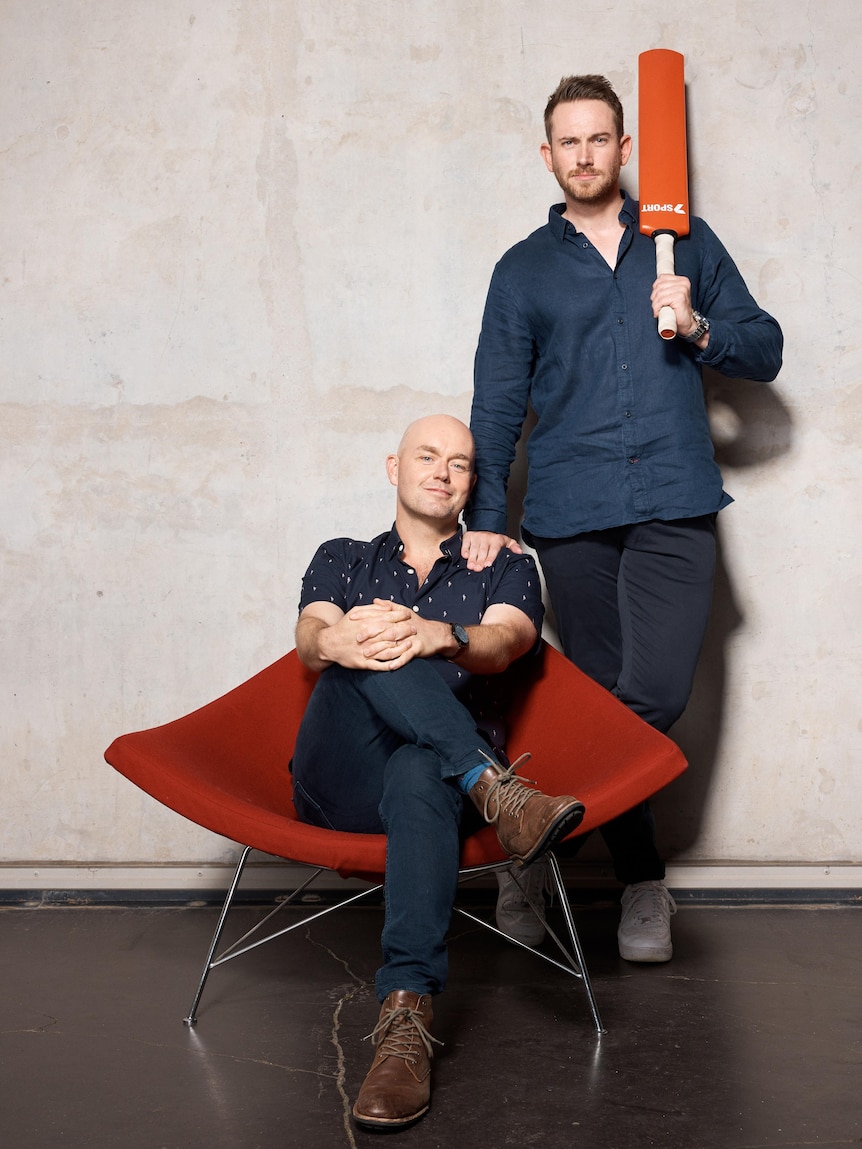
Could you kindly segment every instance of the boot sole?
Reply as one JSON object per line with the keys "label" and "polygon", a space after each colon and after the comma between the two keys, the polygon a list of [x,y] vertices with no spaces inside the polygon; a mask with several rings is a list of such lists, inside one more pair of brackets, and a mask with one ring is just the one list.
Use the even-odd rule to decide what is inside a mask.
{"label": "boot sole", "polygon": [[534,846],[529,854],[522,856],[513,856],[513,862],[521,867],[526,866],[546,852],[580,825],[585,813],[585,808],[583,804],[578,803],[562,813],[554,822],[550,823],[541,839]]}
{"label": "boot sole", "polygon": [[430,1102],[424,1108],[409,1117],[388,1119],[362,1116],[353,1109],[353,1118],[357,1125],[372,1130],[394,1130],[406,1127],[418,1121],[430,1110]]}

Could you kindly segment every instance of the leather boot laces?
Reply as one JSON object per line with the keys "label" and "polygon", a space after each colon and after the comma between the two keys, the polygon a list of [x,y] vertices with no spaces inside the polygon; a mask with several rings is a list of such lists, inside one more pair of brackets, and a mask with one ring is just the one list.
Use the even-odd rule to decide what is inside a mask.
{"label": "leather boot laces", "polygon": [[[502,812],[516,818],[526,803],[536,792],[529,789],[525,783],[530,782],[535,785],[534,780],[525,780],[515,776],[518,767],[530,759],[531,755],[525,752],[511,766],[503,770],[489,787],[484,799],[482,814],[486,821],[490,823],[496,822]],[[491,801],[496,800],[496,813],[491,815]]]}
{"label": "leather boot laces", "polygon": [[419,1011],[408,1007],[400,1007],[383,1012],[374,1030],[367,1036],[378,1049],[379,1056],[392,1056],[400,1058],[412,1064],[416,1064],[417,1039],[424,1048],[429,1059],[433,1057],[432,1043],[442,1046],[442,1042],[432,1036],[424,1025],[423,1016]]}

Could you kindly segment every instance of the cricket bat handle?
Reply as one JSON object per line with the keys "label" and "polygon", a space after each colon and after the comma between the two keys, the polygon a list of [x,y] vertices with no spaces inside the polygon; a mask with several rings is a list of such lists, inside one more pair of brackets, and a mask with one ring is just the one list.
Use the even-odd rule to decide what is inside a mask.
{"label": "cricket bat handle", "polygon": [[[653,236],[656,249],[656,267],[657,275],[667,274],[674,275],[675,271],[674,250],[675,234],[669,231],[658,232]],[[677,321],[675,313],[671,307],[661,307],[658,317],[658,332],[662,339],[669,340],[675,338],[677,331]]]}

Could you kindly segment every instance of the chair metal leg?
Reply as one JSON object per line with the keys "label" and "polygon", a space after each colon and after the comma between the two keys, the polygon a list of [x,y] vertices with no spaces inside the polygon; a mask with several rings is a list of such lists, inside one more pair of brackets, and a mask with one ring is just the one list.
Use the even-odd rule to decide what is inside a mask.
{"label": "chair metal leg", "polygon": [[[456,906],[455,911],[461,915],[554,966],[562,971],[583,981],[596,1031],[599,1037],[607,1031],[603,1028],[588,971],[559,865],[553,852],[548,852],[546,856],[550,867],[554,890],[560,902],[571,947],[571,952],[547,922],[542,923],[546,926],[548,935],[566,960],[565,964],[538,949],[509,936],[488,921]],[[461,873],[467,880],[480,874],[495,871],[505,867],[498,864],[484,867],[477,867]],[[536,906],[528,899],[534,913],[538,913]]]}
{"label": "chair metal leg", "polygon": [[569,935],[580,969],[585,991],[587,996],[598,1037],[607,1032],[602,1024],[587,965],[583,953],[558,861],[554,853],[550,851],[547,855],[555,887],[557,892]]}
{"label": "chair metal leg", "polygon": [[196,993],[190,1010],[187,1016],[183,1019],[185,1024],[190,1026],[195,1024],[197,1020],[196,1013],[204,988],[212,966],[212,960],[221,937],[233,899],[252,847],[247,846],[243,850],[225,900],[208,952]]}
{"label": "chair metal leg", "polygon": [[[299,895],[321,870],[316,870],[304,884],[259,923],[231,945],[217,959],[216,954],[236,892],[252,847],[243,848],[211,941],[193,1002],[184,1023],[189,1026],[196,1024],[198,1007],[211,970],[221,964],[271,940],[378,891],[379,885],[360,891],[338,903],[312,913],[301,920],[238,949],[248,937],[259,929],[283,906]],[[582,980],[598,1036],[605,1033],[602,1023],[558,861],[552,851],[547,856],[554,888],[562,910],[571,947],[569,951],[550,926],[545,922],[548,934],[566,959],[566,965],[546,954],[505,934],[489,922],[457,906],[456,912],[563,971]],[[501,869],[502,864],[492,864],[460,871],[464,880]]]}
{"label": "chair metal leg", "polygon": [[326,868],[322,867],[313,868],[309,877],[241,937],[225,947],[218,957],[216,954],[236,892],[252,847],[244,847],[222,909],[209,949],[192,1006],[187,1017],[183,1019],[186,1025],[191,1026],[197,1023],[197,1010],[210,972],[217,967],[260,946],[360,900],[371,896],[382,888],[382,884],[372,885],[321,909],[306,914],[302,919],[244,945],[246,940],[260,931],[280,910],[296,901],[306,889]]}

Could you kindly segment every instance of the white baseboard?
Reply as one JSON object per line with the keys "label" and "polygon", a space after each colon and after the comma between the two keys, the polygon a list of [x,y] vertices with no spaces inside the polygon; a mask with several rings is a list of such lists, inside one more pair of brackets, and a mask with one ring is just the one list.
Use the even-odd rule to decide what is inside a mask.
{"label": "white baseboard", "polygon": [[[0,865],[0,890],[96,890],[111,891],[134,890],[182,890],[209,894],[227,889],[233,870],[230,865],[208,863],[199,865],[107,864],[82,865],[70,864],[32,864]],[[678,863],[668,865],[666,883],[672,890],[773,890],[862,889],[862,864],[842,863],[716,863]],[[243,888],[256,890],[277,891],[296,888],[309,872],[301,867],[277,861],[250,861],[243,880]],[[609,865],[568,861],[563,865],[567,883],[573,888],[617,887]],[[353,880],[345,883],[335,875],[324,874],[318,884],[325,887],[360,886],[364,883]]]}

